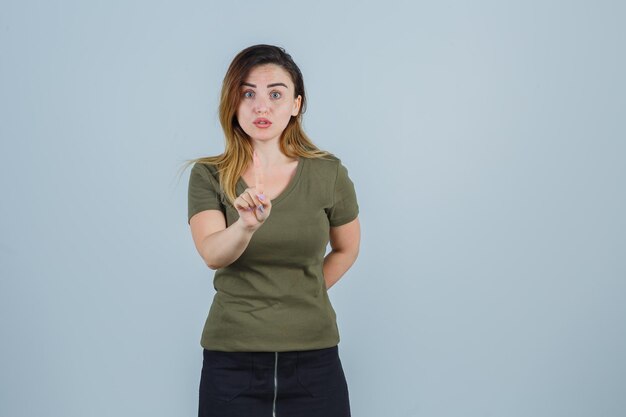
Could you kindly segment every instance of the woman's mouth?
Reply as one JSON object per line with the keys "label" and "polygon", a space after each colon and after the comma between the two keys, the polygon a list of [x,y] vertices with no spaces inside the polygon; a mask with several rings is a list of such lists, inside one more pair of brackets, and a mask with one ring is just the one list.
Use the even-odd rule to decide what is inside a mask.
{"label": "woman's mouth", "polygon": [[269,127],[272,123],[267,119],[263,118],[258,118],[252,123],[256,126],[260,128],[265,128]]}

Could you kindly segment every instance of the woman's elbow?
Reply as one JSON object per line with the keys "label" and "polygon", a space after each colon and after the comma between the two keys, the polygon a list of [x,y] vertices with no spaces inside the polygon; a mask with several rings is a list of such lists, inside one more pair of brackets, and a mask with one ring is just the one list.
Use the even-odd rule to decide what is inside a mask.
{"label": "woman's elbow", "polygon": [[215,270],[223,268],[231,264],[229,263],[219,262],[218,260],[212,259],[205,259],[205,263],[211,270]]}

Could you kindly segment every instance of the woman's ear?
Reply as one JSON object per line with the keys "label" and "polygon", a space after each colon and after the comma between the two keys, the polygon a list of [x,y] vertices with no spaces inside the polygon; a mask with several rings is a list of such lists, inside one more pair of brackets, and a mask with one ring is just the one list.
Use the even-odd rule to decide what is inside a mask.
{"label": "woman's ear", "polygon": [[294,104],[292,112],[292,116],[297,116],[299,112],[301,104],[301,99],[303,98],[299,94],[295,101],[294,99]]}

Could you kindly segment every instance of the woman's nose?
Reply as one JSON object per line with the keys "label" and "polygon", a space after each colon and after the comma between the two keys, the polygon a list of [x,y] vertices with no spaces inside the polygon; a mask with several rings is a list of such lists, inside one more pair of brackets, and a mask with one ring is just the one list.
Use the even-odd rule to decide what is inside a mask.
{"label": "woman's nose", "polygon": [[268,110],[269,106],[267,102],[262,98],[258,98],[255,102],[255,111],[258,112],[265,112]]}

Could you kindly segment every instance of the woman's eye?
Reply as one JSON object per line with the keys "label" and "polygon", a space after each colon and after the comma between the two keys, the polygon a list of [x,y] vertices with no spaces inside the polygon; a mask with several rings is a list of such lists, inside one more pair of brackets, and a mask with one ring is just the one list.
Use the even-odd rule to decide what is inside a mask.
{"label": "woman's eye", "polygon": [[281,97],[281,93],[279,92],[272,92],[271,95],[273,98],[277,98],[276,99]]}
{"label": "woman's eye", "polygon": [[250,98],[254,94],[253,92],[248,90],[249,91],[245,91],[243,95],[244,95],[245,98]]}

